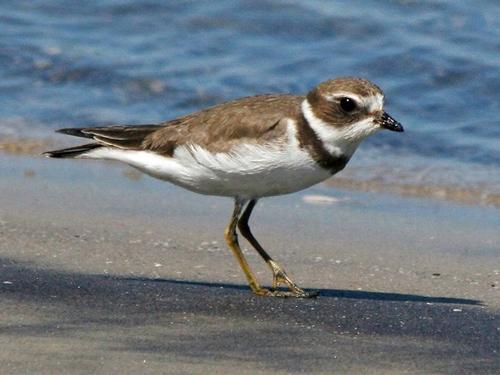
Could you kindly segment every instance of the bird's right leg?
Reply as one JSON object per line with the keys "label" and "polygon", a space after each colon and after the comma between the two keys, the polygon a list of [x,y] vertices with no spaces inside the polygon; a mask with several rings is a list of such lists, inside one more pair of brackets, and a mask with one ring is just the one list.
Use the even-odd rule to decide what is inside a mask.
{"label": "bird's right leg", "polygon": [[[270,256],[259,243],[251,232],[248,222],[251,214],[257,202],[257,199],[251,199],[238,221],[238,226],[241,233],[257,251],[271,269],[273,276],[273,281],[272,290],[268,290],[266,295],[270,296],[281,297],[309,298],[317,296],[319,292],[306,292],[295,283],[287,274],[283,268],[275,261]],[[284,284],[291,290],[287,291],[276,290],[280,284]]]}
{"label": "bird's right leg", "polygon": [[225,230],[225,238],[226,242],[232,251],[245,275],[247,277],[248,283],[253,293],[263,296],[274,296],[276,293],[260,286],[257,280],[243,254],[239,245],[236,230],[240,214],[246,202],[246,201],[239,199],[235,199],[234,210],[230,221]]}

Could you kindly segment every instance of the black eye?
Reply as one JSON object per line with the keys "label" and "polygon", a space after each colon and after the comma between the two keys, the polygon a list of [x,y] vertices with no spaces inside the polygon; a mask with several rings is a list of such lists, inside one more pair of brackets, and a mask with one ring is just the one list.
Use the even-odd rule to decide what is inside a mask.
{"label": "black eye", "polygon": [[348,112],[348,113],[353,111],[355,110],[357,106],[356,102],[352,99],[348,97],[344,97],[340,99],[340,105],[343,111]]}

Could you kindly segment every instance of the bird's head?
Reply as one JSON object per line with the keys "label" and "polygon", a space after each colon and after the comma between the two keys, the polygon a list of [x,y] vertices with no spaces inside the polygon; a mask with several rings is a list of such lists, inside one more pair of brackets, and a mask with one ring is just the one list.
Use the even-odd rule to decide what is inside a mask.
{"label": "bird's head", "polygon": [[321,140],[327,144],[331,144],[353,150],[347,150],[347,154],[352,153],[359,143],[368,136],[382,129],[386,129],[397,132],[404,132],[401,124],[384,111],[384,94],[378,86],[367,80],[351,77],[346,77],[329,80],[321,83],[309,92],[302,106],[304,115]]}

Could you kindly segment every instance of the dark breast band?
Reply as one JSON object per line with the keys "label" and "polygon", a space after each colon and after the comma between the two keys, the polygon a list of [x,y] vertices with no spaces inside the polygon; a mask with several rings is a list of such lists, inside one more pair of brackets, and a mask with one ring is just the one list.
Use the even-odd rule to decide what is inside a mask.
{"label": "dark breast band", "polygon": [[302,113],[297,124],[297,135],[300,147],[306,149],[307,151],[320,167],[330,171],[332,175],[342,170],[350,159],[342,155],[338,156],[332,155],[327,151],[322,142],[314,131]]}

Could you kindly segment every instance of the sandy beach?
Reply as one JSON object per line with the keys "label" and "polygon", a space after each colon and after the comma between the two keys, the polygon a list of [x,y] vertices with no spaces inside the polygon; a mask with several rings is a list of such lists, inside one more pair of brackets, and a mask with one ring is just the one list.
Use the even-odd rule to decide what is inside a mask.
{"label": "sandy beach", "polygon": [[[500,372],[500,268],[498,262],[500,238],[498,209],[379,194],[359,193],[320,185],[299,194],[264,200],[257,208],[254,223],[255,233],[301,286],[320,291],[320,296],[314,300],[272,299],[252,296],[234,259],[223,243],[223,230],[231,208],[231,200],[195,195],[116,165],[3,155],[0,164],[0,212],[1,292],[0,361],[3,373],[76,374],[105,373],[228,373],[259,374],[276,373],[491,374]],[[270,273],[245,242],[246,254],[264,284],[270,285]]]}

